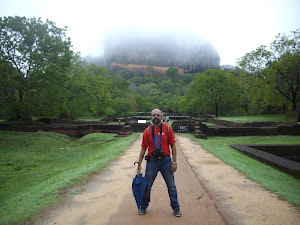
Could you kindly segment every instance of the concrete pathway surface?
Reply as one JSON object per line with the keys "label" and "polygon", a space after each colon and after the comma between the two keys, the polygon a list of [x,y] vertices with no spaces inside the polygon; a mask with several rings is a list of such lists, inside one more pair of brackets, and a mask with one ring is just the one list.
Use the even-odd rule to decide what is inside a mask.
{"label": "concrete pathway surface", "polygon": [[159,224],[166,225],[170,224],[175,225],[190,224],[188,225],[194,224],[217,225],[226,224],[225,219],[216,207],[197,178],[183,154],[179,145],[177,145],[178,170],[175,173],[175,183],[177,187],[179,203],[181,207],[182,217],[175,217],[171,207],[166,185],[160,173],[155,180],[151,193],[151,201],[145,215],[138,215],[136,204],[131,192],[126,195],[116,211],[112,216],[108,224],[113,225],[129,225],[142,224],[155,225]]}
{"label": "concrete pathway surface", "polygon": [[[124,225],[128,224],[133,225],[166,225],[170,224],[191,225],[219,225],[223,224],[244,225],[300,225],[300,211],[283,200],[277,195],[266,190],[258,184],[250,180],[237,170],[221,161],[206,151],[192,140],[181,135],[176,135],[176,143],[178,155],[178,169],[174,176],[178,192],[178,197],[181,208],[182,217],[175,217],[171,208],[166,186],[160,172],[152,188],[150,204],[145,215],[138,215],[137,207],[131,189],[132,181],[136,174],[136,166],[132,165],[138,159],[142,137],[142,134],[138,134],[138,138],[134,141],[125,153],[117,160],[111,163],[104,171],[94,174],[86,184],[71,188],[62,203],[42,216],[35,224],[42,225]],[[145,160],[142,166],[145,170]]]}

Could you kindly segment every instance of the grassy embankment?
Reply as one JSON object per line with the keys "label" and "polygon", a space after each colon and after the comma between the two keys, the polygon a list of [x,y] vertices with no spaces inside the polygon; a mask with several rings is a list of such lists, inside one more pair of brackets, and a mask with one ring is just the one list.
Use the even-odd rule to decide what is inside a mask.
{"label": "grassy embankment", "polygon": [[[251,158],[228,146],[231,144],[300,144],[300,136],[294,136],[283,135],[275,136],[256,136],[234,137],[210,137],[206,140],[194,138],[193,134],[186,134],[190,137],[193,138],[208,151],[229,165],[244,173],[250,179],[262,185],[266,189],[276,193],[283,199],[294,205],[300,210],[300,180],[289,175],[261,162]],[[254,116],[232,117],[222,117],[221,119],[239,122],[258,122],[262,121],[279,122],[290,122],[295,123],[295,118],[288,118],[284,115],[273,115],[269,116]]]}
{"label": "grassy embankment", "polygon": [[58,202],[60,194],[62,190],[67,191],[70,186],[84,182],[91,173],[104,169],[109,162],[119,157],[137,136],[133,134],[127,137],[121,138],[114,138],[115,134],[108,134],[98,133],[87,135],[80,139],[76,140],[64,135],[52,133],[0,132],[0,203],[0,224],[23,224],[27,218],[39,212],[44,208]]}
{"label": "grassy embankment", "polygon": [[242,123],[253,122],[275,122],[292,123],[296,123],[298,116],[297,112],[292,114],[280,114],[262,115],[244,116],[223,117],[216,117],[221,120],[226,120],[234,122]]}

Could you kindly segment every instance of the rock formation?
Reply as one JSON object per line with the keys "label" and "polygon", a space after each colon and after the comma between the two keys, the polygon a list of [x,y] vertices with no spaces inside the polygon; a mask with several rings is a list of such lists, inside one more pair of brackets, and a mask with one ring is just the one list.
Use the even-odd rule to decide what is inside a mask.
{"label": "rock formation", "polygon": [[208,68],[214,68],[219,67],[220,62],[220,58],[218,53],[211,43],[190,32],[183,31],[157,30],[148,30],[139,29],[135,30],[121,30],[113,32],[107,35],[103,43],[104,55],[104,64],[109,68],[117,67],[127,69],[129,63],[132,70],[134,67],[141,68],[140,65],[165,68],[174,67],[178,67],[181,71],[193,73],[195,72],[202,71]]}

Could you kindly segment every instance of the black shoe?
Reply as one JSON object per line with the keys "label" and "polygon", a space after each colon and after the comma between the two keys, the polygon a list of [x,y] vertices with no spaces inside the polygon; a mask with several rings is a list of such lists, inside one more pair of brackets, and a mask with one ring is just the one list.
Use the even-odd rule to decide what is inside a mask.
{"label": "black shoe", "polygon": [[146,208],[142,207],[140,207],[138,211],[139,215],[144,215],[146,212]]}
{"label": "black shoe", "polygon": [[174,215],[177,217],[181,217],[182,215],[179,209],[179,208],[175,209],[174,210]]}

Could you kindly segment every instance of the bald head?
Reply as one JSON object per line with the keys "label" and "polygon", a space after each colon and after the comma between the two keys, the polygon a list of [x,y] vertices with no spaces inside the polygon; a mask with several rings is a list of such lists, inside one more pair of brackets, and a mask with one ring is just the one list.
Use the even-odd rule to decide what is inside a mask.
{"label": "bald head", "polygon": [[158,109],[153,109],[151,113],[151,117],[153,114],[160,114],[158,115],[162,116],[162,111]]}
{"label": "bald head", "polygon": [[162,111],[158,109],[154,109],[153,111],[152,109],[151,115],[151,119],[155,127],[160,125],[160,124],[162,120],[163,114],[162,116]]}

